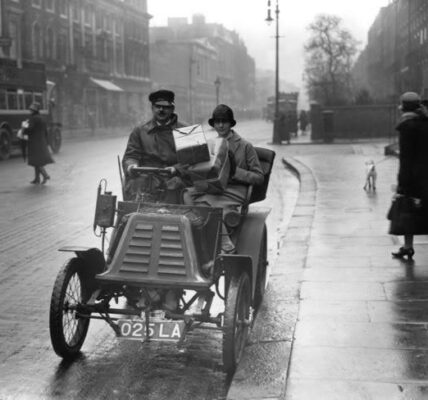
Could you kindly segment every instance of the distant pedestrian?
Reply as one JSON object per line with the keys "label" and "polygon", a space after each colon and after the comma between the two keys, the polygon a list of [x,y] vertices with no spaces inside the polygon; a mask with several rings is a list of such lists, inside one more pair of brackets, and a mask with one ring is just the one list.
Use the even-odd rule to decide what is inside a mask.
{"label": "distant pedestrian", "polygon": [[304,134],[305,136],[308,123],[308,118],[307,114],[305,110],[301,110],[299,116],[299,121],[300,129],[302,133],[303,136]]}
{"label": "distant pedestrian", "polygon": [[290,131],[288,122],[287,117],[285,112],[281,112],[279,116],[277,121],[278,125],[277,129],[280,137],[280,141],[285,140],[286,140],[289,145],[290,143]]}
{"label": "distant pedestrian", "polygon": [[[47,126],[45,121],[40,115],[40,104],[34,101],[29,108],[31,114],[29,118],[23,133],[28,136],[28,147],[27,149],[28,165],[33,166],[35,170],[35,179],[29,183],[36,184],[45,184],[50,178],[44,167],[46,165],[54,162],[49,151],[47,139]],[[42,180],[40,180],[40,176],[42,176]]]}
{"label": "distant pedestrian", "polygon": [[[421,103],[421,98],[417,93],[411,92],[406,92],[401,97],[401,104],[400,108],[402,113],[401,118],[396,128],[399,133],[399,165],[397,194],[406,196],[413,199],[416,203],[422,203],[423,218],[427,223],[423,225],[428,227],[428,117],[426,112]],[[403,258],[406,256],[410,259],[414,256],[413,239],[415,234],[428,234],[428,232],[423,232],[419,230],[417,232],[407,231],[404,235],[404,245],[396,252],[391,253],[396,258]]]}
{"label": "distant pedestrian", "polygon": [[88,125],[90,130],[91,136],[93,136],[95,135],[96,119],[95,112],[93,111],[89,111],[88,114]]}

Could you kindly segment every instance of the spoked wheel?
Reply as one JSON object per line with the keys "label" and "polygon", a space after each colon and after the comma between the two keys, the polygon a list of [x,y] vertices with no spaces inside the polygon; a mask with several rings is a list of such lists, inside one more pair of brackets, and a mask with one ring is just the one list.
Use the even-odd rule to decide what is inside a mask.
{"label": "spoked wheel", "polygon": [[59,127],[55,127],[50,131],[49,140],[49,144],[51,148],[53,153],[58,153],[61,147],[62,141],[61,129]]}
{"label": "spoked wheel", "polygon": [[257,271],[257,278],[255,286],[254,307],[257,310],[260,306],[262,302],[265,292],[267,276],[267,264],[268,266],[267,257],[267,235],[266,226],[264,226],[262,239],[260,245],[258,262]]}
{"label": "spoked wheel", "polygon": [[79,353],[87,334],[90,320],[87,318],[80,318],[76,316],[76,306],[86,301],[88,297],[87,290],[80,271],[81,261],[77,258],[73,258],[61,269],[56,279],[51,299],[50,310],[50,333],[52,345],[54,350],[59,356],[67,359],[75,357]]}
{"label": "spoked wheel", "polygon": [[251,322],[250,320],[251,292],[250,280],[247,273],[244,272],[239,275],[232,276],[227,294],[224,316],[223,337],[223,363],[225,371],[229,374],[233,374],[241,358],[247,339]]}

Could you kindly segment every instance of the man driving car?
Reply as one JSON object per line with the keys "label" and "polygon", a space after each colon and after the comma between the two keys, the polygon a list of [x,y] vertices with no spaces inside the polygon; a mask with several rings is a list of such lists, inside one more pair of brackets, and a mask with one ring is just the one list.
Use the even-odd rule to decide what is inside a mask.
{"label": "man driving car", "polygon": [[[122,163],[126,178],[125,195],[126,199],[134,199],[139,192],[148,190],[147,183],[137,177],[134,168],[140,166],[149,167],[168,168],[172,175],[176,172],[177,156],[172,131],[174,129],[186,126],[186,124],[178,121],[178,117],[175,113],[175,93],[169,90],[162,89],[151,93],[148,98],[152,105],[151,107],[153,116],[151,120],[136,127],[131,132],[123,158]],[[177,182],[168,185],[171,190]],[[173,198],[171,202],[175,202]]]}

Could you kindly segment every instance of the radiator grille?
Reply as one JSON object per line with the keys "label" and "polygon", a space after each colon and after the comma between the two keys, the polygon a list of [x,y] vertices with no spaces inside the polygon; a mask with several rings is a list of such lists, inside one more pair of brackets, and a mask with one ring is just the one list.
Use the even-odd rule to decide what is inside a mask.
{"label": "radiator grille", "polygon": [[129,273],[144,274],[149,274],[150,270],[150,263],[157,263],[157,267],[153,270],[157,271],[158,276],[170,277],[177,276],[186,276],[186,268],[180,229],[179,225],[158,225],[159,233],[159,247],[154,247],[153,242],[155,236],[156,225],[145,223],[137,223],[130,239],[122,262],[121,271]]}
{"label": "radiator grille", "polygon": [[167,276],[176,275],[185,276],[186,274],[185,260],[182,248],[183,248],[179,227],[178,225],[166,225],[161,227],[161,236],[158,266],[158,274]]}
{"label": "radiator grille", "polygon": [[125,272],[136,273],[148,273],[150,263],[150,259],[152,247],[153,229],[153,224],[137,223],[133,233],[129,241],[128,246],[123,259],[121,270]]}

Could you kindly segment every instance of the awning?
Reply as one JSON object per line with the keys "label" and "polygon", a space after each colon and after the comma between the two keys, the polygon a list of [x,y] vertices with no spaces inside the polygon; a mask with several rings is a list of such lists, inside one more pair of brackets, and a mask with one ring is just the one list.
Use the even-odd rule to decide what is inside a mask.
{"label": "awning", "polygon": [[112,82],[107,80],[95,79],[91,77],[90,79],[93,83],[106,90],[110,91],[119,92],[123,92],[123,89],[118,86]]}

